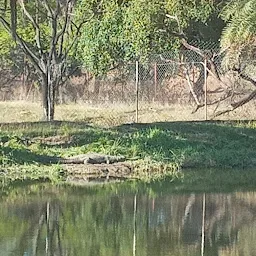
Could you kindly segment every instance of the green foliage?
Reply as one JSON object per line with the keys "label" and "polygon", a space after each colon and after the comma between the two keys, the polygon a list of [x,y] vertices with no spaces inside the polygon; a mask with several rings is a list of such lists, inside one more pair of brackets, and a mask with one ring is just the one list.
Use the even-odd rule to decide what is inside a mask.
{"label": "green foliage", "polygon": [[228,2],[228,3],[222,11],[221,16],[227,23],[227,25],[224,29],[222,34],[221,43],[222,47],[225,48],[229,47],[228,56],[228,61],[231,61],[233,63],[237,63],[239,60],[239,58],[254,58],[253,52],[255,51],[256,45],[256,0],[233,0]]}
{"label": "green foliage", "polygon": [[80,45],[80,51],[85,65],[88,69],[97,74],[102,74],[124,61],[132,60],[139,58],[142,60],[147,57],[150,52],[153,53],[158,51],[162,47],[166,47],[166,41],[164,41],[164,35],[158,32],[158,29],[163,25],[164,15],[163,4],[159,3],[159,1],[155,0],[149,5],[148,2],[143,0],[137,1],[129,0],[131,1],[120,2],[112,1],[104,2],[101,7],[102,9],[96,14],[91,22],[83,29]]}
{"label": "green foliage", "polygon": [[[146,61],[151,54],[174,50],[180,47],[179,39],[172,34],[179,30],[176,20],[166,18],[166,14],[174,16],[178,18],[180,27],[187,35],[189,39],[204,40],[213,40],[218,41],[223,24],[217,18],[219,12],[223,5],[227,1],[195,0],[168,0],[162,1],[158,0],[154,0],[149,3],[145,0],[127,0],[119,1],[113,0],[107,1],[89,0],[81,0],[75,8],[75,22],[79,23],[83,17],[89,18],[84,24],[78,44],[78,52],[76,46],[69,54],[71,64],[81,64],[88,70],[98,75],[102,75],[126,61],[133,61],[138,58],[141,62]],[[34,37],[34,30],[30,23],[22,18],[20,11],[18,9],[18,31],[22,38],[31,46],[36,45]],[[51,32],[46,14],[42,11],[39,16],[39,22],[44,51],[48,49]],[[10,45],[7,41],[0,54],[7,56],[10,51]],[[35,14],[35,5],[26,2],[26,6],[33,15]],[[72,29],[64,46],[68,47],[68,41],[72,41]],[[164,29],[167,33],[160,32]]]}
{"label": "green foliage", "polygon": [[163,28],[165,17],[165,12],[163,2],[156,0],[152,1],[148,5],[148,1],[142,0],[137,1],[130,1],[130,3],[126,10],[124,20],[124,39],[129,46],[129,51],[127,55],[132,57],[136,57],[142,60],[145,58],[147,58],[150,53],[154,53],[159,51],[159,47],[160,48],[164,46],[160,44],[163,43],[161,36],[163,37],[158,30]]}
{"label": "green foliage", "polygon": [[8,67],[8,65],[10,65],[12,61],[10,57],[11,53],[14,49],[15,48],[15,44],[10,35],[3,29],[1,25],[0,26],[0,60],[1,64],[0,65],[3,69],[3,67]]}
{"label": "green foliage", "polygon": [[[13,65],[14,66],[20,70],[22,70],[23,66],[23,60],[21,60],[20,56],[24,56],[23,52],[13,39],[11,33],[6,30],[2,24],[1,22],[0,25],[0,58],[1,62],[0,67],[3,68],[13,68]],[[32,25],[25,20],[24,16],[20,10],[18,8],[17,13],[17,31],[20,36],[21,37],[29,44],[33,44],[34,42],[34,38],[35,34]],[[7,8],[7,12],[3,15],[7,20],[10,24],[10,13]],[[45,39],[47,38],[46,36]]]}
{"label": "green foliage", "polygon": [[101,74],[106,72],[106,70],[112,67],[116,64],[116,60],[121,61],[124,56],[124,53],[120,39],[122,28],[122,9],[118,7],[116,3],[109,1],[104,4],[104,15],[102,16],[96,14],[87,26],[84,27],[81,38],[79,46],[80,50],[85,66],[90,70],[96,73]]}
{"label": "green foliage", "polygon": [[166,0],[166,7],[165,7],[168,13],[169,14],[177,17],[179,20],[182,27],[188,27],[191,20],[198,21],[207,22],[207,21],[212,13],[214,12],[217,7],[217,3],[213,3],[215,2],[211,0],[174,0],[176,1],[170,0]]}
{"label": "green foliage", "polygon": [[[201,29],[200,24],[209,21],[211,15],[218,13],[219,6],[211,1],[183,1],[179,0],[173,1],[164,1],[154,0],[150,2],[143,0],[116,1],[112,0],[111,1],[103,2],[90,23],[85,26],[80,41],[79,51],[85,67],[96,74],[103,74],[120,63],[137,59],[143,62],[148,59],[149,55],[179,48],[179,39],[173,36],[172,32],[178,31],[176,20],[167,19],[165,14],[175,15],[180,21],[180,25],[182,29],[194,30],[190,34],[194,34]],[[87,3],[87,8],[95,9],[95,5],[89,6]],[[81,1],[84,5],[88,1]],[[164,29],[167,33],[160,32]],[[198,24],[194,22],[202,22]]]}

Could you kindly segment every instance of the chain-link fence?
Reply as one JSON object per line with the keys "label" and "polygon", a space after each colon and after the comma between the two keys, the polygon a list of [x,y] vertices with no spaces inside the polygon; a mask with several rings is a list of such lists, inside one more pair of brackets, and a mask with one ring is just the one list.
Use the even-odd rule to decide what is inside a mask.
{"label": "chain-link fence", "polygon": [[[255,97],[256,63],[252,61],[243,63],[235,70],[226,69],[223,65],[223,54],[219,54],[219,49],[215,48],[209,50],[202,50],[203,55],[188,50],[151,56],[148,61],[143,63],[135,62],[125,64],[103,76],[96,77],[85,71],[78,75],[71,77],[64,86],[59,89],[58,93],[56,111],[56,119],[61,120],[84,121],[95,124],[110,125],[116,125],[124,123],[143,122],[163,122],[181,120],[203,120],[213,118],[236,119],[255,119]],[[40,102],[40,90],[38,85],[34,82],[27,83],[24,75],[14,78],[11,86],[0,86],[1,94],[1,101],[6,101],[0,104],[0,109],[10,101],[15,101],[14,105],[20,106],[17,110],[20,114],[16,116],[14,121],[26,121],[40,119],[40,114],[39,105],[34,103],[33,107],[27,106],[33,102]],[[10,106],[2,113],[2,121],[10,121]],[[26,100],[21,107],[16,100]]]}

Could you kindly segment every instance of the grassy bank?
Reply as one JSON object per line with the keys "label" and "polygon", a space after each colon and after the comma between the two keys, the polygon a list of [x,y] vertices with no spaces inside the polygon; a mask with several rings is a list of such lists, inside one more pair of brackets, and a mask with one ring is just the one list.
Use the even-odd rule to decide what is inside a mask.
{"label": "grassy bank", "polygon": [[57,182],[62,179],[62,167],[58,165],[48,165],[45,160],[48,156],[60,156],[64,157],[91,152],[95,152],[118,155],[125,155],[134,165],[134,172],[133,177],[148,181],[162,179],[167,179],[180,186],[204,186],[237,186],[241,184],[245,186],[256,187],[256,122],[222,122],[179,122],[123,125],[106,129],[89,126],[85,123],[71,122],[36,123],[4,124],[0,125],[0,175],[2,182],[21,179],[47,179]]}

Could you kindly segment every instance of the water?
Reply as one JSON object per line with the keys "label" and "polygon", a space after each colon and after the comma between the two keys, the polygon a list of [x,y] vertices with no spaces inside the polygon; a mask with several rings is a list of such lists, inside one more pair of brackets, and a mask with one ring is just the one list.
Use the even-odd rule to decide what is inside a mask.
{"label": "water", "polygon": [[2,192],[0,199],[0,255],[29,256],[39,255],[60,256],[127,256],[134,255],[141,256],[184,255],[188,256],[205,255],[213,256],[218,255],[224,256],[235,255],[256,256],[256,192],[217,193],[197,194],[192,193],[172,194],[162,183],[157,186],[145,186],[112,185],[100,188],[96,186],[88,188],[80,187],[59,187],[46,184],[36,184],[21,187],[11,188]]}

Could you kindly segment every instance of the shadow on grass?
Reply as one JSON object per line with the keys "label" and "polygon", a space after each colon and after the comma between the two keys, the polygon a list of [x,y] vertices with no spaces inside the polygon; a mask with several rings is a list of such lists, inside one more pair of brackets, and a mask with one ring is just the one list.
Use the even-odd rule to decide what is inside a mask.
{"label": "shadow on grass", "polygon": [[[28,140],[38,137],[38,141],[42,140],[41,144],[47,147],[62,147],[66,148],[72,146],[80,146],[91,143],[100,139],[103,135],[109,138],[114,139],[114,135],[111,129],[102,128],[98,128],[90,125],[86,122],[57,121],[53,121],[51,122],[31,122],[9,123],[4,123],[0,124],[0,134],[2,138],[15,135],[21,136]],[[61,137],[57,144],[52,143],[52,145],[46,143],[44,144],[43,138],[58,136],[70,137],[70,141],[66,142],[67,141],[61,141]]]}
{"label": "shadow on grass", "polygon": [[1,147],[0,145],[0,150],[2,153],[2,160],[0,157],[0,164],[2,161],[2,165],[5,161],[10,164],[10,160],[12,164],[23,164],[28,163],[26,164],[39,163],[44,164],[46,165],[52,163],[50,162],[57,163],[56,162],[55,158],[45,155],[40,155],[30,151],[27,149],[20,149],[8,147]]}
{"label": "shadow on grass", "polygon": [[81,122],[59,121],[54,121],[50,122],[44,121],[40,121],[38,122],[26,122],[0,123],[0,132],[2,133],[15,134],[19,134],[25,136],[31,137],[42,136],[51,136],[55,135],[68,133],[69,131],[80,129],[82,130],[91,127],[87,122]]}

